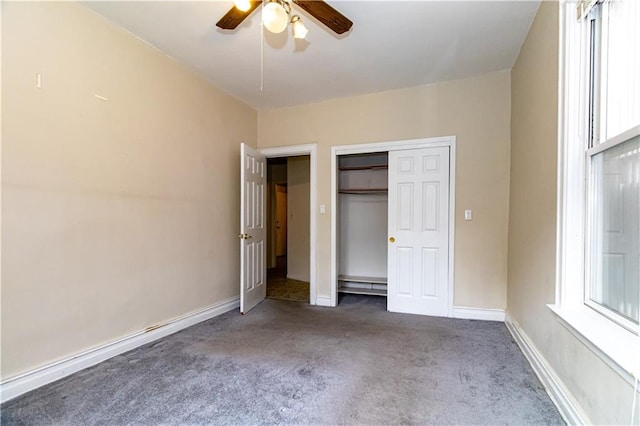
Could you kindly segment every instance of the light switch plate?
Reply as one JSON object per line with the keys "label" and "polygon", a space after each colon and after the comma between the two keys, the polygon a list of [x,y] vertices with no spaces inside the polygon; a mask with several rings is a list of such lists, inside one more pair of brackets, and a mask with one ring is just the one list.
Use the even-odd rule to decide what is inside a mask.
{"label": "light switch plate", "polygon": [[465,220],[469,221],[472,220],[472,210],[468,209],[469,210],[465,210],[464,215]]}

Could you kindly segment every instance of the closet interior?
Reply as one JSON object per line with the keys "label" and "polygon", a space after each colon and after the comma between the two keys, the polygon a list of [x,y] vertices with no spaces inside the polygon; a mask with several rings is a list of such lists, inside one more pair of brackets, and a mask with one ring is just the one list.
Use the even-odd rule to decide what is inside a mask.
{"label": "closet interior", "polygon": [[338,258],[338,292],[349,293],[387,296],[387,254],[388,200],[388,152],[356,154],[338,156],[337,178],[338,186]]}

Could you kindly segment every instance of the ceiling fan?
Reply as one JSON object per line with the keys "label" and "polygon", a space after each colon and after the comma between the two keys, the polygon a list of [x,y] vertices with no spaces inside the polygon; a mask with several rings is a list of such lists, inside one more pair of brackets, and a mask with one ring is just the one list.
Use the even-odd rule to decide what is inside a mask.
{"label": "ceiling fan", "polygon": [[263,5],[263,11],[262,20],[265,28],[271,32],[278,33],[283,32],[289,22],[292,26],[295,38],[305,38],[308,31],[297,14],[292,15],[291,2],[301,8],[337,34],[342,34],[348,31],[354,23],[322,0],[235,0],[234,5],[216,24],[220,29],[233,30],[261,5]]}

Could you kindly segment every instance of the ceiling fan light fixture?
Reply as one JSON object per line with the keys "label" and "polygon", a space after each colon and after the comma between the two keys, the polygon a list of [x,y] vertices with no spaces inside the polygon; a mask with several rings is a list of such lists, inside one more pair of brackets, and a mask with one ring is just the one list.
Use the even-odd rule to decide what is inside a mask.
{"label": "ceiling fan light fixture", "polygon": [[273,33],[280,33],[284,31],[289,21],[288,17],[288,13],[283,4],[285,4],[277,0],[270,0],[263,6],[262,17],[262,21],[266,29]]}
{"label": "ceiling fan light fixture", "polygon": [[291,23],[293,31],[294,37],[296,39],[305,39],[305,38],[309,31],[307,27],[306,27],[301,19],[299,15],[294,15],[291,19]]}
{"label": "ceiling fan light fixture", "polygon": [[247,12],[251,7],[251,0],[234,0],[234,6],[239,10],[243,12]]}

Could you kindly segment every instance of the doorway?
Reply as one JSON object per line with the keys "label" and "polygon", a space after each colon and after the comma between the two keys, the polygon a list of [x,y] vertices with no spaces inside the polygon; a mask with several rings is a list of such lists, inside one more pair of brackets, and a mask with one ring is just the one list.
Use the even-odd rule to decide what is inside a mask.
{"label": "doorway", "polygon": [[310,217],[309,205],[310,189],[310,155],[267,158],[267,284],[266,297],[281,300],[310,303],[309,221]]}

